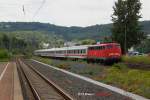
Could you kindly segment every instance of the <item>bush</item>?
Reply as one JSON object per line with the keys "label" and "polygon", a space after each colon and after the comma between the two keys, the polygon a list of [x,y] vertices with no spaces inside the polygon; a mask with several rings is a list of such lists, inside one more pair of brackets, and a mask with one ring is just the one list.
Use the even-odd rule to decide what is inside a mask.
{"label": "bush", "polygon": [[69,64],[63,63],[61,63],[55,66],[59,67],[57,68],[66,69],[70,69]]}
{"label": "bush", "polygon": [[0,52],[0,60],[3,60],[11,58],[10,57],[10,56],[7,50],[1,49]]}

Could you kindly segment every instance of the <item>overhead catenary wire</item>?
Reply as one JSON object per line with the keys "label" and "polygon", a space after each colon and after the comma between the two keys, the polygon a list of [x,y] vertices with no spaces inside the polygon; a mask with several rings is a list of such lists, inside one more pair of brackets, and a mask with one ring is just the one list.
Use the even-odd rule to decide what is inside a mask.
{"label": "overhead catenary wire", "polygon": [[46,0],[43,0],[40,6],[35,13],[33,17],[34,19],[38,14],[39,12],[43,7],[46,2]]}
{"label": "overhead catenary wire", "polygon": [[[35,12],[36,13],[31,14],[34,16],[31,18],[35,19],[33,18],[37,17],[37,15],[38,15],[40,11],[43,7],[46,2],[46,0],[42,0],[39,7],[38,8]],[[9,3],[1,5],[0,6],[1,7],[17,7],[18,6],[19,8],[20,4],[16,3],[11,3],[7,4]],[[25,4],[22,4],[21,7],[22,14],[23,14],[25,19],[26,19],[27,13]],[[26,4],[27,6],[31,6],[31,4]],[[37,5],[37,4],[36,3],[36,5]]]}

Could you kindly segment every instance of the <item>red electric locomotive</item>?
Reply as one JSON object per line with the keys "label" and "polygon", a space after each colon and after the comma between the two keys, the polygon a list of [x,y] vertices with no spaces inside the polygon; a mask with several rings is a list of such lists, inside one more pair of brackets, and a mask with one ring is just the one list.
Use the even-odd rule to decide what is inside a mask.
{"label": "red electric locomotive", "polygon": [[102,44],[95,45],[93,46],[89,46],[88,49],[87,57],[88,61],[94,61],[92,60],[100,62],[107,61],[119,61],[121,57],[121,49],[119,44],[117,43],[104,43]]}

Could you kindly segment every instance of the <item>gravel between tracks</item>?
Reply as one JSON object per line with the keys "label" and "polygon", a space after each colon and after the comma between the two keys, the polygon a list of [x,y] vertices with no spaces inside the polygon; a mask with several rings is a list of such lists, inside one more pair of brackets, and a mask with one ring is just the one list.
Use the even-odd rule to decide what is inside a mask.
{"label": "gravel between tracks", "polygon": [[69,75],[65,73],[58,71],[49,67],[38,63],[30,60],[27,60],[24,62],[31,65],[45,76],[55,83],[70,94],[70,95],[78,100],[131,100],[131,99],[127,97],[120,94],[114,92],[102,87],[96,85],[86,81],[80,79]]}

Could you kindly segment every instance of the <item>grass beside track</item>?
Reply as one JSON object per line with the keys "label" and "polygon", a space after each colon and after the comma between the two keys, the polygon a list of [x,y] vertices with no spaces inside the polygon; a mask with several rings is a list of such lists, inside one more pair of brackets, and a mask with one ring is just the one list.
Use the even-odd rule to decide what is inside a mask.
{"label": "grass beside track", "polygon": [[135,63],[146,64],[150,64],[150,56],[131,56],[133,57],[127,56],[123,56],[122,59],[123,62],[131,63]]}
{"label": "grass beside track", "polygon": [[125,65],[120,63],[121,64],[116,64],[111,67],[107,69],[106,70],[106,74],[104,78],[104,82],[108,84],[111,84],[121,88],[130,92],[134,92],[133,93],[141,95],[145,97],[150,98],[150,71],[145,71],[137,69],[131,69],[126,66]]}
{"label": "grass beside track", "polygon": [[56,67],[64,69],[84,76],[89,77],[95,80],[108,84],[121,88],[130,92],[138,94],[145,97],[150,98],[150,70],[145,71],[143,70],[135,69],[131,69],[129,68],[125,65],[121,63],[115,64],[112,66],[106,66],[95,64],[87,64],[87,63],[83,61],[79,61],[61,60],[57,60],[46,58],[37,57],[33,57],[33,59],[37,60],[44,63],[55,66]]}

